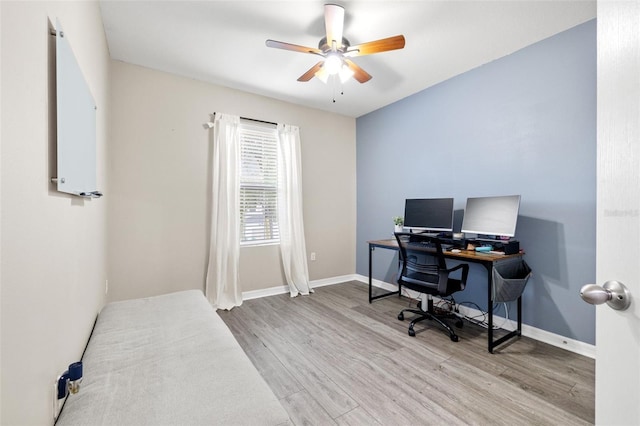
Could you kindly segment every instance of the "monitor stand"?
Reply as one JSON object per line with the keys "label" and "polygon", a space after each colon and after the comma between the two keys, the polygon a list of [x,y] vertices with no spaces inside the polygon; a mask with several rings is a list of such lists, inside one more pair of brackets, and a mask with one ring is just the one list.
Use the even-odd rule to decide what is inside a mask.
{"label": "monitor stand", "polygon": [[497,243],[505,243],[505,244],[515,240],[515,238],[513,237],[505,238],[497,236],[479,235],[478,236],[478,237],[471,239],[478,241],[490,242]]}
{"label": "monitor stand", "polygon": [[441,234],[440,233],[434,232],[423,231],[419,231],[415,232],[411,230],[410,232],[422,235],[429,237],[437,237]]}

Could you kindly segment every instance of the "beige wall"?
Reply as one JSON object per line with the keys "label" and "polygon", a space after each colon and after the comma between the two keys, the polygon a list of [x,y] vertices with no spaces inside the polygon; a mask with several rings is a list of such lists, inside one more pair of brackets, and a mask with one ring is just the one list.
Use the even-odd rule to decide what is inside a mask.
{"label": "beige wall", "polygon": [[[53,384],[56,377],[81,356],[96,316],[104,301],[106,272],[106,215],[109,190],[106,184],[105,168],[109,97],[109,58],[98,5],[94,2],[0,2],[1,14],[1,194],[1,270],[1,425],[31,424],[43,425],[52,423]],[[87,201],[55,192],[49,182],[53,169],[55,149],[52,86],[49,77],[50,57],[55,39],[49,35],[49,20],[55,25],[56,18],[60,19],[98,107],[97,128],[98,186],[108,194],[105,199]]]}
{"label": "beige wall", "polygon": [[[68,364],[80,358],[94,320],[105,299],[105,280],[109,278],[109,299],[116,300],[194,288],[203,288],[207,255],[210,133],[201,128],[211,112],[218,111],[301,126],[305,221],[308,251],[317,252],[317,261],[309,263],[312,280],[355,273],[356,174],[355,169],[355,119],[344,117],[109,60],[99,9],[95,2],[0,2],[1,78],[0,225],[0,317],[1,379],[0,424],[50,424],[52,420],[53,382]],[[59,17],[97,104],[97,180],[106,197],[87,201],[55,192],[48,180],[55,172],[55,105],[50,78],[54,40],[49,34],[49,21],[54,23]],[[277,246],[242,249],[241,276],[243,292],[284,285]]]}
{"label": "beige wall", "polygon": [[[109,301],[154,295],[172,291],[204,288],[209,233],[208,224],[211,168],[209,162],[211,132],[201,126],[217,111],[270,121],[298,125],[301,130],[305,230],[308,252],[316,252],[317,260],[309,263],[310,278],[314,280],[355,273],[356,174],[355,167],[355,119],[328,113],[116,61],[112,63],[112,124],[109,163],[110,188],[108,253],[109,257]],[[285,285],[277,246],[242,248],[240,279],[243,292]]]}

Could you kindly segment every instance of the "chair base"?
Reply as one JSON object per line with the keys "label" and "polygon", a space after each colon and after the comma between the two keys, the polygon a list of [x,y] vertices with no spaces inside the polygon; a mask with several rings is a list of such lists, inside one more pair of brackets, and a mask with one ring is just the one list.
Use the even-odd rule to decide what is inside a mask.
{"label": "chair base", "polygon": [[[410,324],[408,330],[409,336],[415,337],[414,325],[419,322],[426,320],[432,320],[436,322],[448,331],[450,339],[454,342],[457,342],[459,339],[454,331],[447,323],[442,320],[440,316],[432,312],[413,309],[404,309],[399,313],[398,318],[400,321],[404,321],[404,312],[410,312],[419,315],[418,317],[413,319]],[[455,324],[456,327],[460,328],[464,325],[461,319],[457,318]],[[450,313],[447,317],[451,317]]]}

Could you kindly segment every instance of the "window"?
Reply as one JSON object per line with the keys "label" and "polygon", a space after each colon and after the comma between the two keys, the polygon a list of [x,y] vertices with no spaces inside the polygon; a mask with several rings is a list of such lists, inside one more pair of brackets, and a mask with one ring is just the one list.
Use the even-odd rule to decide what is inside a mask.
{"label": "window", "polygon": [[240,176],[240,209],[241,245],[254,245],[273,244],[279,242],[279,232],[277,214],[277,189],[278,181],[277,168],[278,164],[277,145],[277,135],[276,128],[250,124],[243,122],[240,128],[241,169]]}

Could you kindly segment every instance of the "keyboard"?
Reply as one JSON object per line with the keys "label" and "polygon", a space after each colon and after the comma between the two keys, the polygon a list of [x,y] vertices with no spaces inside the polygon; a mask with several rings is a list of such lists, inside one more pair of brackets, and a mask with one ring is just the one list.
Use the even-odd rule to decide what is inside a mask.
{"label": "keyboard", "polygon": [[434,243],[426,242],[409,242],[408,241],[407,246],[411,247],[428,248],[435,248],[435,244]]}

